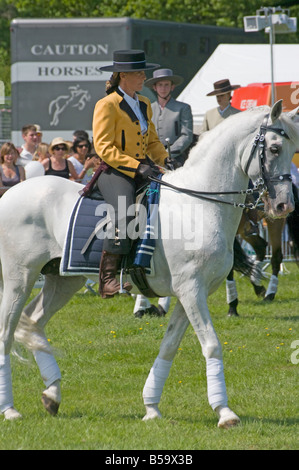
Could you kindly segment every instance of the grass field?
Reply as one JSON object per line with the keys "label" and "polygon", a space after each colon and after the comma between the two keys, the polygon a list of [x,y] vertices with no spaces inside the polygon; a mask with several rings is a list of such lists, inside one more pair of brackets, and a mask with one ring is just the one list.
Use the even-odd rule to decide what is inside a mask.
{"label": "grass field", "polygon": [[200,346],[190,326],[179,349],[166,384],[160,405],[163,419],[143,423],[144,407],[142,401],[142,391],[146,378],[156,356],[170,316],[160,319],[147,316],[135,320],[133,313],[134,300],[130,298],[117,298],[104,301],[90,294],[78,293],[65,308],[54,317],[47,327],[47,335],[51,344],[56,351],[63,378],[62,385],[62,402],[58,417],[50,417],[43,408],[40,400],[43,384],[33,360],[21,365],[16,358],[12,359],[15,406],[23,414],[23,419],[15,422],[0,421],[0,449],[49,450],[203,450],[252,450],[279,449],[294,450],[299,448],[299,407],[298,402],[299,354],[299,270],[294,264],[286,264],[291,273],[280,276],[279,290],[275,301],[269,304],[257,299],[247,280],[237,275],[239,296],[239,318],[228,318],[224,284],[209,300],[210,310],[223,350],[225,373],[230,406],[240,417],[243,423],[240,427],[225,431],[217,428],[217,418],[207,403],[205,365]]}

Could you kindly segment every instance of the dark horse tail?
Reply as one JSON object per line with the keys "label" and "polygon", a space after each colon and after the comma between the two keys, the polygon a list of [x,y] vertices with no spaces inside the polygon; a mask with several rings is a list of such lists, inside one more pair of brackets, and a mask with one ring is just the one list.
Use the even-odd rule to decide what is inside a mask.
{"label": "dark horse tail", "polygon": [[292,186],[295,205],[295,210],[290,214],[288,216],[286,220],[289,233],[289,237],[291,242],[291,246],[293,255],[297,263],[299,263],[299,195],[298,188],[293,184]]}
{"label": "dark horse tail", "polygon": [[237,238],[235,236],[234,243],[234,260],[233,269],[239,272],[248,277],[250,277],[250,276],[255,268],[254,262],[252,260],[245,252],[241,246],[241,245]]}

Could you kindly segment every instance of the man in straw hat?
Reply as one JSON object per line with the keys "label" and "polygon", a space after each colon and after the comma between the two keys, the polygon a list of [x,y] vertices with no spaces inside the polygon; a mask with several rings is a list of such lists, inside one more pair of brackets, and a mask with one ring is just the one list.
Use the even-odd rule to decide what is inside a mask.
{"label": "man in straw hat", "polygon": [[167,138],[170,146],[171,157],[175,159],[177,166],[182,166],[186,158],[186,151],[193,141],[193,119],[190,105],[176,100],[171,95],[172,91],[183,82],[182,76],[174,75],[172,69],[160,69],[153,72],[153,77],[145,81],[144,85],[154,90],[157,96],[157,101],[152,103],[153,115],[153,119],[159,138],[165,147],[168,147]]}
{"label": "man in straw hat", "polygon": [[217,101],[219,106],[207,111],[204,118],[200,134],[213,128],[217,125],[222,121],[231,115],[240,112],[239,110],[231,106],[230,102],[231,100],[231,92],[236,89],[241,87],[238,85],[231,85],[229,79],[223,79],[214,83],[214,90],[207,94],[206,96],[216,96]]}
{"label": "man in straw hat", "polygon": [[[134,219],[134,214],[127,210],[135,204],[136,190],[147,182],[149,176],[158,174],[159,170],[156,165],[164,166],[168,154],[158,137],[152,119],[152,109],[149,99],[136,93],[141,91],[146,78],[145,71],[157,68],[160,65],[146,63],[144,51],[140,50],[122,50],[113,52],[113,64],[101,68],[102,71],[108,71],[112,72],[106,91],[107,95],[96,103],[93,119],[93,141],[95,150],[103,161],[102,170],[97,181],[98,187],[109,207],[113,208],[111,216],[113,227],[112,235],[104,239],[100,271],[99,290],[103,298],[113,297],[121,288],[116,276],[122,256],[128,254],[132,243],[127,230],[130,221]],[[127,281],[122,288],[129,291],[132,286]]]}

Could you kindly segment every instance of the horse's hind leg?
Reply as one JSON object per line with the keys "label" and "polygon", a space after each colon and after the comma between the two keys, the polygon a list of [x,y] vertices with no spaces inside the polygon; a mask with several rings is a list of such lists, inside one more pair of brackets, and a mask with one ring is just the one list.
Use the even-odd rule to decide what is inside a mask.
{"label": "horse's hind leg", "polygon": [[10,267],[9,273],[3,270],[3,274],[5,281],[0,309],[0,410],[4,415],[5,419],[14,419],[22,417],[14,408],[13,399],[10,360],[10,353],[13,340],[13,336],[23,308],[29,296],[34,283],[35,276],[28,270],[23,269],[18,272],[15,267]]}
{"label": "horse's hind leg", "polygon": [[21,316],[19,324],[15,334],[16,341],[23,343],[26,347],[32,351],[40,371],[44,383],[46,387],[42,395],[42,402],[47,411],[52,415],[56,415],[61,401],[60,384],[61,377],[60,370],[49,346],[44,330],[46,325],[52,316],[68,302],[71,298],[84,284],[86,280],[84,277],[62,277],[50,274],[45,276],[45,282],[44,286],[39,293],[26,307]]}

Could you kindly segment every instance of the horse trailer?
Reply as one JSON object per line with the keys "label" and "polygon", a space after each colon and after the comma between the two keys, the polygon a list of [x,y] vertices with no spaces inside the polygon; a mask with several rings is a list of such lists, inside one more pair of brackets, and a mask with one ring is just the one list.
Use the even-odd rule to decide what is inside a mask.
{"label": "horse trailer", "polygon": [[[242,29],[127,18],[115,18],[81,19],[14,19],[11,23],[11,59],[12,105],[12,140],[18,145],[22,144],[21,127],[30,123],[38,123],[43,131],[43,139],[48,142],[58,135],[68,140],[72,140],[72,131],[85,128],[91,134],[91,127],[94,105],[105,93],[105,82],[110,77],[109,73],[100,71],[100,67],[111,63],[114,49],[141,49],[145,51],[147,61],[160,64],[164,68],[172,68],[175,74],[184,76],[184,84],[175,90],[174,97],[179,94],[220,43],[261,43],[266,41],[261,33],[246,34]],[[144,94],[153,99],[153,93],[144,86]]]}

